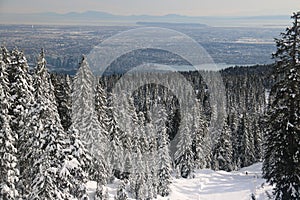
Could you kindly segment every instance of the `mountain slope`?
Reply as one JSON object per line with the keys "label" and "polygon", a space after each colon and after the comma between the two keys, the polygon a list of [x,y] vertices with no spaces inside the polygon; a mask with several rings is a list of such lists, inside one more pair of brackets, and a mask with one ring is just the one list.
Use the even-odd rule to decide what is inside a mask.
{"label": "mountain slope", "polygon": [[[185,179],[183,178],[177,179],[173,176],[171,188],[171,194],[167,197],[158,196],[157,200],[228,200],[247,200],[251,199],[251,194],[255,195],[256,200],[264,200],[268,199],[268,195],[272,195],[272,186],[268,185],[262,177],[261,169],[262,165],[260,162],[237,171],[230,172],[220,171],[216,171],[205,169],[196,171],[194,179]],[[114,199],[119,180],[116,180],[113,184],[109,184],[107,188],[109,195],[109,199]],[[96,184],[91,180],[88,184],[90,195],[92,197],[95,191]]]}

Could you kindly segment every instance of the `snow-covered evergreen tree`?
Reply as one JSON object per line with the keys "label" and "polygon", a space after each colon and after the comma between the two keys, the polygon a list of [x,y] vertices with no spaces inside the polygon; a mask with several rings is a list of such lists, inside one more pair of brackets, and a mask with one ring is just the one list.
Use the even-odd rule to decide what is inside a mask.
{"label": "snow-covered evergreen tree", "polygon": [[151,122],[146,124],[145,129],[145,133],[147,137],[149,148],[148,146],[148,150],[145,155],[146,161],[147,172],[146,173],[146,184],[148,192],[147,197],[147,198],[152,199],[157,197],[157,185],[158,181],[157,176],[158,169],[157,162],[158,164],[157,155],[157,135],[155,131],[151,116],[149,114],[149,118]]}
{"label": "snow-covered evergreen tree", "polygon": [[115,197],[113,198],[116,200],[127,200],[128,198],[128,197],[125,190],[125,185],[124,181],[121,181],[119,184],[117,191],[117,193]]}
{"label": "snow-covered evergreen tree", "polygon": [[102,130],[98,120],[97,114],[95,110],[95,93],[94,89],[95,79],[89,67],[85,56],[83,56],[80,66],[77,72],[73,82],[72,105],[72,124],[71,128],[78,131],[82,140],[91,154],[92,156],[92,164],[90,172],[91,178],[99,183],[106,184],[108,177],[108,165],[107,160],[105,157],[107,149],[107,143],[106,132]]}
{"label": "snow-covered evergreen tree", "polygon": [[175,161],[176,167],[178,167],[180,171],[182,177],[187,178],[192,178],[193,176],[195,166],[194,159],[194,153],[192,149],[192,136],[191,131],[188,125],[189,122],[192,121],[192,116],[188,113],[184,114],[187,115],[181,122],[181,128],[180,132],[179,139],[174,157]]}
{"label": "snow-covered evergreen tree", "polygon": [[130,177],[130,184],[133,195],[136,199],[145,199],[147,194],[146,189],[146,177],[145,154],[143,155],[145,146],[143,146],[144,140],[144,136],[145,134],[143,128],[143,121],[141,122],[138,121],[138,117],[136,113],[135,108],[133,113],[131,113],[133,122],[132,123],[132,128],[133,132],[132,139],[132,173]]}
{"label": "snow-covered evergreen tree", "polygon": [[96,86],[95,103],[95,109],[97,113],[98,118],[101,128],[102,131],[105,131],[106,137],[108,137],[108,126],[109,121],[108,116],[108,110],[107,93],[106,93],[99,80]]}
{"label": "snow-covered evergreen tree", "polygon": [[91,164],[91,158],[90,154],[81,141],[79,135],[78,131],[76,130],[69,130],[68,133],[66,143],[67,144],[64,153],[67,155],[62,166],[59,173],[60,177],[65,179],[64,184],[68,186],[66,191],[70,193],[76,198],[81,199],[89,198],[87,196],[86,185],[85,185],[88,180],[88,171]]}
{"label": "snow-covered evergreen tree", "polygon": [[204,168],[208,165],[207,162],[209,162],[208,157],[209,154],[211,150],[211,145],[209,136],[208,131],[208,126],[207,128],[208,123],[203,113],[201,112],[197,112],[196,106],[200,107],[199,103],[197,103],[193,108],[192,117],[192,121],[189,123],[192,123],[192,128],[191,133],[193,141],[192,142],[192,149],[194,153],[194,159],[195,167],[196,169],[200,169]]}
{"label": "snow-covered evergreen tree", "polygon": [[29,112],[34,101],[33,92],[32,82],[32,78],[28,71],[29,67],[26,59],[23,53],[17,50],[10,52],[4,47],[2,47],[2,52],[3,60],[7,67],[9,85],[10,101],[9,114],[11,118],[9,122],[11,127],[12,133],[17,139],[15,145],[18,151],[17,157],[18,161],[17,165],[19,169],[20,173],[20,180],[18,184],[19,191],[21,196],[25,193],[26,187],[28,187],[28,183],[24,183],[22,177],[24,173],[23,172],[28,165],[28,163],[24,160],[26,151],[26,150],[21,147],[26,144],[28,139],[28,135],[26,123],[30,120]]}
{"label": "snow-covered evergreen tree", "polygon": [[[116,108],[111,105],[109,105],[108,110],[108,120],[109,118],[108,125],[108,129],[109,145],[108,159],[107,157],[109,164],[109,174],[111,181],[116,177],[120,177],[120,170],[124,168],[122,160],[128,158],[131,158],[126,155],[122,155],[124,154],[123,147],[121,139],[121,137],[123,130],[120,128],[118,123],[116,119],[117,115]],[[116,97],[112,94],[110,97],[109,102],[113,101],[117,101],[113,99]]]}
{"label": "snow-covered evergreen tree", "polygon": [[122,146],[118,148],[123,152],[118,153],[123,157],[119,157],[120,161],[119,161],[121,168],[120,175],[117,176],[121,179],[128,178],[128,175],[133,172],[133,161],[134,163],[133,156],[133,143],[134,135],[138,136],[139,130],[138,115],[137,117],[135,106],[134,106],[132,97],[124,93],[121,98],[124,101],[117,101],[114,105],[115,111],[118,110],[118,113],[114,112],[114,116],[118,117],[117,124],[118,122],[117,127],[122,125],[122,131],[118,131],[118,135],[121,145]]}
{"label": "snow-covered evergreen tree", "polygon": [[227,120],[225,120],[224,123],[223,129],[214,148],[213,157],[213,168],[216,170],[220,170],[231,171],[233,170],[232,157],[232,150],[231,133],[228,126]]}
{"label": "snow-covered evergreen tree", "polygon": [[69,75],[65,75],[51,74],[51,80],[53,84],[55,90],[54,91],[57,103],[59,116],[60,116],[61,123],[65,131],[67,131],[71,125],[71,116],[72,112],[71,109],[72,105],[72,100],[71,96],[72,92],[72,85],[71,80]]}
{"label": "snow-covered evergreen tree", "polygon": [[265,135],[265,151],[263,167],[263,175],[267,180],[270,183],[275,185],[275,199],[286,199],[293,200],[300,199],[300,127],[300,54],[300,12],[293,14],[292,19],[294,20],[292,26],[286,29],[286,33],[282,33],[282,38],[276,39],[277,51],[274,55],[276,60],[275,73],[277,81],[273,87],[271,93],[270,109],[269,109],[267,117],[267,127]]}
{"label": "snow-covered evergreen tree", "polygon": [[239,123],[237,129],[237,133],[236,131],[234,146],[235,144],[234,151],[234,157],[235,165],[239,168],[248,166],[254,163],[256,159],[255,158],[255,152],[253,135],[252,131],[250,127],[250,116],[246,113],[245,112],[239,116]]}
{"label": "snow-covered evergreen tree", "polygon": [[6,64],[10,64],[11,62],[11,55],[7,48],[5,46],[1,46],[1,58],[2,62],[4,62]]}
{"label": "snow-covered evergreen tree", "polygon": [[94,199],[97,200],[104,200],[104,185],[99,183],[97,183],[97,186]]}
{"label": "snow-covered evergreen tree", "polygon": [[258,117],[254,119],[253,126],[253,130],[252,128],[253,133],[253,137],[254,141],[253,140],[254,150],[255,159],[256,161],[260,161],[262,160],[263,150],[263,137],[262,130],[259,124],[262,123],[260,119],[260,117]]}
{"label": "snow-covered evergreen tree", "polygon": [[0,166],[0,199],[13,200],[18,199],[18,195],[17,186],[19,172],[17,166],[17,151],[16,144],[18,138],[16,134],[11,130],[10,125],[10,117],[8,114],[8,110],[10,106],[10,99],[9,88],[8,75],[6,65],[3,60],[2,54],[0,54],[0,155],[1,159]]}
{"label": "snow-covered evergreen tree", "polygon": [[170,190],[169,186],[171,183],[171,159],[169,150],[169,146],[170,144],[165,123],[167,119],[167,115],[165,110],[162,106],[162,108],[158,110],[158,115],[156,118],[157,121],[155,122],[157,134],[158,136],[158,152],[157,159],[158,157],[157,177],[158,181],[157,186],[157,193],[162,196],[168,196],[170,192]]}
{"label": "snow-covered evergreen tree", "polygon": [[8,74],[10,85],[10,89],[11,101],[12,103],[9,110],[9,114],[12,116],[11,123],[11,127],[13,131],[17,133],[20,138],[21,143],[22,142],[25,128],[25,122],[28,121],[27,117],[28,111],[29,113],[30,106],[33,101],[33,96],[32,77],[28,72],[29,68],[27,61],[23,53],[17,50],[13,50],[11,54],[10,59],[8,70],[9,76]]}
{"label": "snow-covered evergreen tree", "polygon": [[[65,158],[65,154],[63,150],[65,147],[66,135],[61,126],[52,85],[50,80],[50,76],[46,68],[46,64],[43,49],[40,56],[38,59],[38,63],[34,75],[35,102],[33,109],[30,114],[31,119],[27,124],[29,128],[27,129],[29,136],[27,143],[22,149],[27,149],[25,157],[30,165],[23,172],[29,179],[30,186],[29,193],[27,198],[32,199],[64,199],[73,197],[65,189],[70,186],[65,185],[65,177],[60,174],[60,169],[62,168]],[[26,184],[29,181],[25,181]]]}

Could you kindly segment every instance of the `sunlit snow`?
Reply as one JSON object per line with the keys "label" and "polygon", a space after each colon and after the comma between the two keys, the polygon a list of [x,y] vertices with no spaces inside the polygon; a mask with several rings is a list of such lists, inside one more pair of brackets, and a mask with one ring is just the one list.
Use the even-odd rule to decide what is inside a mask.
{"label": "sunlit snow", "polygon": [[[253,194],[257,200],[263,200],[268,199],[268,195],[272,195],[272,186],[268,185],[264,179],[263,179],[261,173],[262,163],[258,163],[234,172],[216,171],[205,169],[196,171],[194,179],[185,179],[183,178],[177,179],[173,176],[171,187],[172,193],[167,197],[158,196],[157,200],[247,200],[251,199],[251,195]],[[116,189],[120,180],[116,180],[113,184],[108,184],[106,188],[109,194],[109,199],[113,200],[116,193]],[[92,200],[96,189],[97,184],[93,180],[87,183],[88,191]]]}

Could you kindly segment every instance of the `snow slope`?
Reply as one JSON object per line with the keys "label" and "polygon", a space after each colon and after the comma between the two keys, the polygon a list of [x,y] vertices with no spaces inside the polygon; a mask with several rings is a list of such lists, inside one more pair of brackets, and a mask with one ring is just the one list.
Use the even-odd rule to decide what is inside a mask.
{"label": "snow slope", "polygon": [[[245,168],[244,168],[239,171],[230,172],[220,171],[216,171],[205,169],[196,171],[194,179],[187,179],[181,178],[179,179],[173,178],[171,187],[172,193],[167,197],[158,197],[158,200],[228,200],[247,200],[251,199],[251,195],[254,194],[257,200],[268,200],[268,196],[267,193],[272,194],[272,186],[266,184],[264,179],[262,179],[261,175],[261,171],[262,163],[257,163],[253,165]],[[114,183],[107,186],[110,198],[112,200],[115,194],[116,194],[116,190],[118,181]],[[96,184],[93,182],[89,182],[88,186],[92,197],[92,193],[94,193]]]}

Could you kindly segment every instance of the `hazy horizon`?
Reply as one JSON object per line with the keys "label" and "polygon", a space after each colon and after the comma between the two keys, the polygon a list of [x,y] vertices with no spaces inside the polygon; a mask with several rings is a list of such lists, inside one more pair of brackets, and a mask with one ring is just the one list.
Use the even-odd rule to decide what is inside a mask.
{"label": "hazy horizon", "polygon": [[273,13],[275,14],[269,13],[271,14],[267,14],[239,15],[188,15],[176,13],[156,14],[120,14],[107,11],[99,10],[86,10],[84,11],[71,11],[65,12],[49,11],[37,12],[25,13],[11,12],[4,12],[0,13],[0,15],[13,14],[26,15],[35,14],[39,14],[54,13],[60,15],[64,15],[72,13],[76,13],[81,14],[91,12],[105,13],[117,16],[147,16],[162,17],[170,15],[176,15],[186,17],[202,17],[223,18],[221,17],[228,18],[241,18],[246,17],[244,18],[251,17],[255,17],[274,16],[291,16],[293,12],[297,12],[296,11],[290,12],[292,13],[279,14]]}
{"label": "hazy horizon", "polygon": [[171,14],[175,14],[187,16],[250,16],[273,15],[290,15],[294,12],[300,9],[300,3],[296,0],[288,0],[284,1],[276,0],[275,1],[267,0],[262,1],[260,0],[245,1],[235,0],[228,0],[225,2],[221,0],[202,1],[196,0],[187,0],[183,1],[179,0],[154,0],[150,1],[144,0],[112,0],[108,1],[102,0],[88,0],[84,1],[78,0],[66,0],[62,1],[58,0],[47,1],[43,0],[27,0],[24,5],[24,1],[18,0],[0,0],[0,13],[10,13],[23,14],[47,12],[54,12],[62,14],[73,12],[97,11],[110,13],[116,15],[150,15],[159,16]]}

